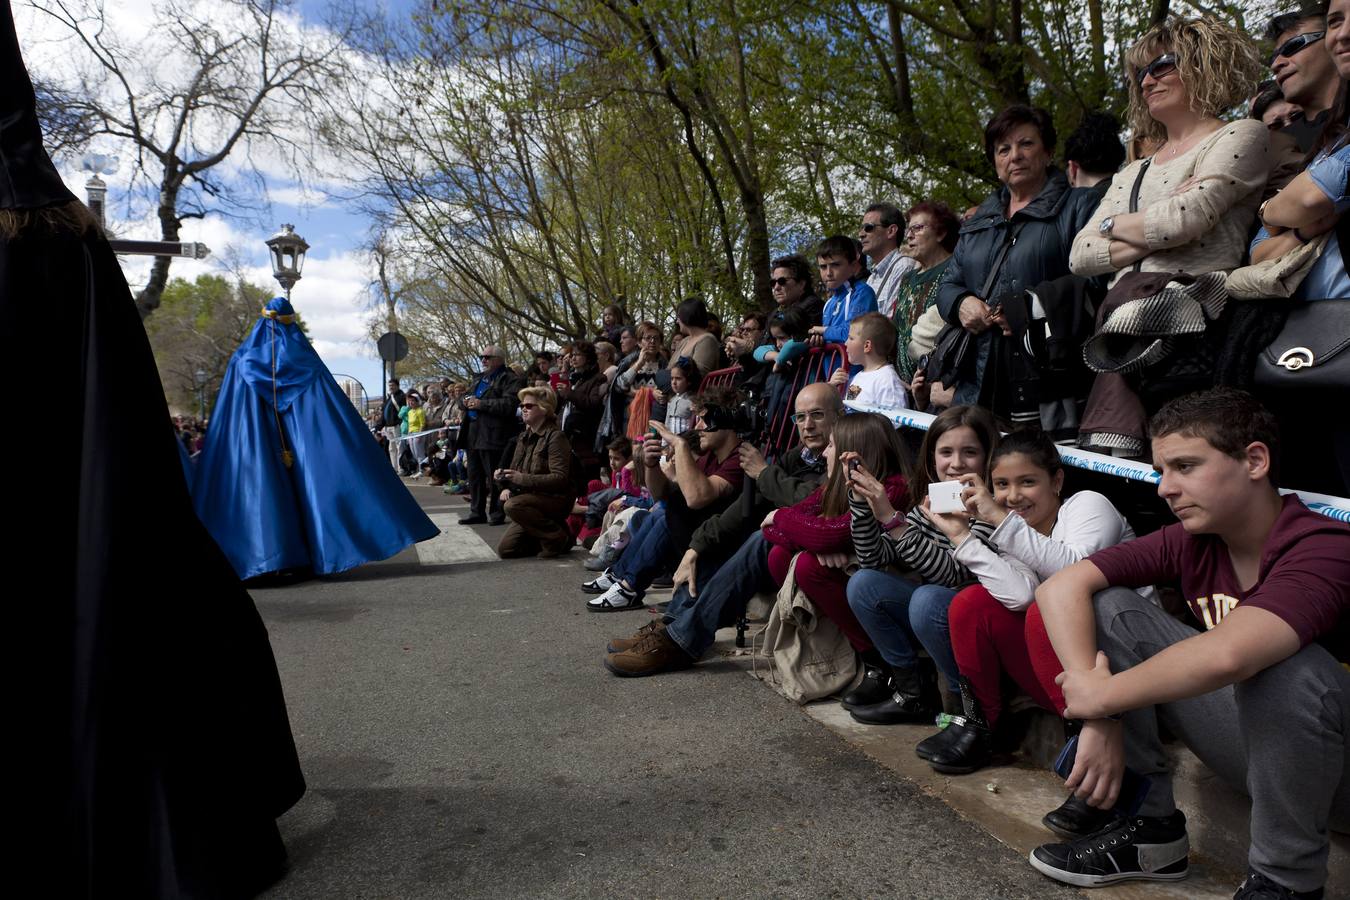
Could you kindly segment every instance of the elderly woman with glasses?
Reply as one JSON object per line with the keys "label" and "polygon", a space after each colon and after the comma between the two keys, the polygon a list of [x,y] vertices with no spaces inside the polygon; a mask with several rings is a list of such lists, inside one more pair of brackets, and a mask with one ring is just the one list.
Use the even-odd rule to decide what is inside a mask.
{"label": "elderly woman with glasses", "polygon": [[570,442],[557,423],[557,397],[552,389],[543,386],[523,388],[518,392],[520,413],[525,430],[518,438],[509,468],[497,469],[492,476],[502,488],[500,497],[509,524],[499,542],[496,553],[502,558],[537,555],[541,558],[555,558],[568,552],[573,545],[573,536],[566,522],[574,502],[571,476],[572,450]]}

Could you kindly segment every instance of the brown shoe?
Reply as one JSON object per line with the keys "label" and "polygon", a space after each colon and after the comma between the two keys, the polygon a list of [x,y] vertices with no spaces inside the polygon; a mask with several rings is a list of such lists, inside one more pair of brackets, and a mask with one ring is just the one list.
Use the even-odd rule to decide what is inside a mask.
{"label": "brown shoe", "polygon": [[623,677],[642,677],[693,666],[694,660],[668,636],[663,628],[650,632],[626,652],[608,654],[604,664],[613,674]]}
{"label": "brown shoe", "polygon": [[641,641],[648,633],[664,630],[665,624],[661,616],[657,616],[640,628],[631,638],[612,638],[607,645],[607,653],[617,653],[629,650]]}

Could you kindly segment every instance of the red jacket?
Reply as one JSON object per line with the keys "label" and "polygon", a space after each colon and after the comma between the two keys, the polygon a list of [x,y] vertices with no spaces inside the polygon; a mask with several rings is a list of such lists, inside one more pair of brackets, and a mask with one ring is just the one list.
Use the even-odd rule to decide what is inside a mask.
{"label": "red jacket", "polygon": [[[762,528],[765,539],[772,544],[786,547],[794,551],[807,551],[815,553],[847,553],[852,551],[849,512],[833,517],[821,517],[820,510],[824,489],[823,485],[794,506],[777,509],[773,523]],[[884,483],[888,498],[897,509],[904,508],[908,487],[905,477],[897,474],[888,477]]]}

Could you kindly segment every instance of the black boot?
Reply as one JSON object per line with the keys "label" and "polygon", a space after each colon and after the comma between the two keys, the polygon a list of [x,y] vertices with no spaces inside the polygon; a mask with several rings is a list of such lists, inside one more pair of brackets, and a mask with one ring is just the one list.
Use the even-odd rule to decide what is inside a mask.
{"label": "black boot", "polygon": [[965,715],[954,718],[942,734],[948,735],[927,759],[936,771],[952,774],[967,774],[988,765],[991,755],[991,732],[980,707],[966,678],[962,676],[959,681]]}
{"label": "black boot", "polygon": [[843,708],[851,710],[857,707],[875,704],[887,698],[892,691],[890,673],[886,666],[864,660],[864,676],[861,682],[842,696],[841,701]]}
{"label": "black boot", "polygon": [[932,718],[934,714],[931,707],[923,700],[921,684],[916,667],[900,668],[891,667],[891,695],[880,701],[869,705],[856,706],[850,709],[850,714],[855,720],[870,724],[896,724],[921,722]]}
{"label": "black boot", "polygon": [[1093,807],[1071,793],[1062,805],[1043,817],[1042,822],[1049,830],[1066,839],[1072,840],[1094,834],[1109,825],[1119,814],[1113,810]]}

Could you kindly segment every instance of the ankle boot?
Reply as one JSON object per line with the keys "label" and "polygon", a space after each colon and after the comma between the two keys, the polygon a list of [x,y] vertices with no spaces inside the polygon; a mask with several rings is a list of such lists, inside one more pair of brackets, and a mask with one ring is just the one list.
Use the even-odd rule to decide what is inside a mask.
{"label": "ankle boot", "polygon": [[964,709],[964,715],[953,720],[943,732],[948,736],[929,758],[930,765],[937,771],[952,774],[968,774],[988,764],[991,756],[991,731],[966,677],[961,677],[959,681]]}
{"label": "ankle boot", "polygon": [[891,667],[891,694],[879,702],[850,709],[850,714],[855,720],[870,724],[896,724],[921,722],[934,716],[932,710],[924,701],[921,695],[921,682],[915,667],[898,668]]}
{"label": "ankle boot", "polygon": [[886,667],[864,661],[864,677],[858,685],[845,693],[841,698],[841,705],[848,710],[863,706],[868,706],[880,702],[888,697],[892,691],[890,674]]}

